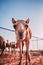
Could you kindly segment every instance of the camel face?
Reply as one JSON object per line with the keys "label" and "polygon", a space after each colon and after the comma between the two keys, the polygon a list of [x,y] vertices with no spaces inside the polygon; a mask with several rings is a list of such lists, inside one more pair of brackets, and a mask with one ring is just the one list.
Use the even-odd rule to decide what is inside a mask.
{"label": "camel face", "polygon": [[19,20],[15,21],[13,17],[12,19],[13,27],[14,27],[16,35],[16,37],[18,40],[22,40],[25,39],[26,35],[26,32],[28,25],[27,25],[29,20],[23,21],[25,20]]}

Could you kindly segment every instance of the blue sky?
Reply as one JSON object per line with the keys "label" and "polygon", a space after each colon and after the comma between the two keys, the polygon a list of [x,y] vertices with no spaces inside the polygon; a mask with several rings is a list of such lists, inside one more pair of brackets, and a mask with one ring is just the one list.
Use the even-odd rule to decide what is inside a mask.
{"label": "blue sky", "polygon": [[[30,22],[29,26],[31,27],[33,36],[37,36],[38,37],[43,38],[43,0],[0,0],[0,26],[11,29],[13,29],[12,23],[11,20],[13,16],[15,19],[22,19],[27,20],[25,19],[30,18]],[[0,35],[2,35],[6,40],[9,39],[10,41],[14,41],[15,39],[15,33],[13,32],[11,32],[0,29]]]}

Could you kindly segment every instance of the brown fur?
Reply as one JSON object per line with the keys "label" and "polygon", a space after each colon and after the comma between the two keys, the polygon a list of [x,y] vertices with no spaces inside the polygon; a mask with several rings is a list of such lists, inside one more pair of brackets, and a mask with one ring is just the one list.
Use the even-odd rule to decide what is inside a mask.
{"label": "brown fur", "polygon": [[0,37],[0,48],[2,51],[0,55],[2,55],[3,52],[6,47],[6,44],[4,39],[1,35]]}
{"label": "brown fur", "polygon": [[[29,50],[30,40],[32,36],[32,32],[31,32],[31,29],[27,26],[29,22],[29,19],[27,19],[25,22],[24,20],[18,20],[17,21],[14,18],[12,18],[12,23],[13,23],[13,25],[17,25],[13,27],[15,28],[15,34],[16,34],[16,36],[18,36],[16,39],[17,39],[17,45],[20,48],[20,57],[22,57],[22,50],[24,49],[22,48],[22,50],[21,50],[21,43],[23,48],[24,43],[25,42],[25,45],[26,45],[26,58],[28,58],[29,61],[30,62],[30,55],[29,55],[29,51],[28,50]],[[24,39],[23,38],[21,39],[19,38],[19,36],[18,36],[19,34],[18,34],[20,31],[23,34],[23,37],[25,35]],[[20,27],[19,26],[20,26],[20,23],[22,23],[24,25],[24,28],[19,30]],[[21,63],[21,58],[20,58],[20,63],[19,64]],[[26,34],[25,33],[23,34],[23,32],[25,32],[26,31]],[[22,31],[24,31],[22,32]],[[22,27],[21,27],[22,28]],[[26,62],[27,63],[27,62]],[[27,65],[27,64],[26,65]]]}

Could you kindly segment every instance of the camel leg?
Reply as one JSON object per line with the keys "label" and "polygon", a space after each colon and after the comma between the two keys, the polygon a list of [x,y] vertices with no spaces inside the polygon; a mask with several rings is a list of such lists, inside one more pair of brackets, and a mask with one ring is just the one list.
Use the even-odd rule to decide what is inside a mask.
{"label": "camel leg", "polygon": [[20,61],[18,65],[21,65],[22,54],[21,43],[19,43],[20,55]]}
{"label": "camel leg", "polygon": [[24,42],[22,42],[22,52],[23,54],[23,50]]}
{"label": "camel leg", "polygon": [[29,47],[29,43],[30,45],[29,40],[27,40],[26,43],[26,65],[27,65],[27,60],[28,58],[30,64],[30,60],[29,49],[28,51]]}
{"label": "camel leg", "polygon": [[4,50],[3,48],[2,53],[3,55]]}
{"label": "camel leg", "polygon": [[3,53],[4,49],[2,49],[2,51],[0,55],[0,57]]}
{"label": "camel leg", "polygon": [[27,50],[26,53],[26,65],[28,65],[27,60]]}
{"label": "camel leg", "polygon": [[22,54],[23,52],[23,43],[22,45]]}
{"label": "camel leg", "polygon": [[28,65],[27,61],[28,57],[28,43],[26,41],[26,65]]}

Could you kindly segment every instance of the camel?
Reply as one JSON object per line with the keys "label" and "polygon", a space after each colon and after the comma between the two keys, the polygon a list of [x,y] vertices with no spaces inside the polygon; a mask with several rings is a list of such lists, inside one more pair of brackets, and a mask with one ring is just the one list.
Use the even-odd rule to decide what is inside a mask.
{"label": "camel", "polygon": [[6,47],[8,47],[10,50],[10,47],[15,49],[15,47],[16,49],[15,44],[10,44],[12,43],[9,44],[8,39],[6,44],[4,37],[3,39],[3,36],[0,36],[0,57],[2,55]]}
{"label": "camel", "polygon": [[[27,65],[27,58],[29,60],[29,64],[31,64],[30,61],[31,60],[29,50],[30,40],[32,36],[32,32],[30,28],[29,29],[28,25],[30,21],[29,18],[26,20],[16,20],[13,18],[12,17],[13,28],[14,26],[16,36],[17,42],[17,46],[19,47],[20,51],[20,61],[18,65],[21,65],[21,62],[23,49],[24,42],[25,42],[26,48],[26,65]],[[22,44],[22,48],[21,50],[21,46]]]}
{"label": "camel", "polygon": [[6,48],[6,44],[4,39],[1,35],[0,37],[0,47],[1,51],[0,56],[2,55],[5,48]]}

